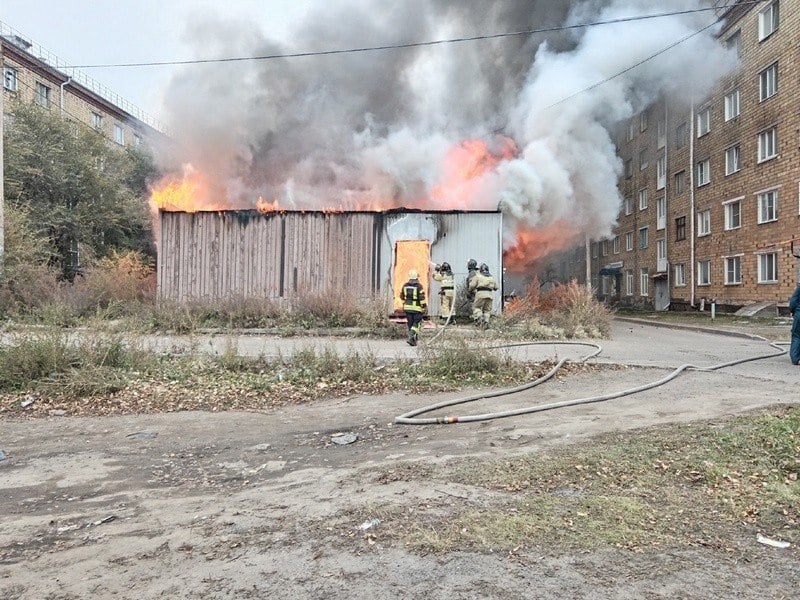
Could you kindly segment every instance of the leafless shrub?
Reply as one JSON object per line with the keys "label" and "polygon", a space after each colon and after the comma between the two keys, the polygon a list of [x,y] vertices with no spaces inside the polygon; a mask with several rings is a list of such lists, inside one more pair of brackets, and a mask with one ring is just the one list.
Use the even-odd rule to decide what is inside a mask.
{"label": "leafless shrub", "polygon": [[542,293],[538,280],[534,280],[523,295],[507,304],[504,311],[505,324],[515,328],[520,335],[537,339],[560,338],[605,338],[610,334],[611,312],[592,296],[585,286],[579,285],[574,281],[567,284],[556,285]]}

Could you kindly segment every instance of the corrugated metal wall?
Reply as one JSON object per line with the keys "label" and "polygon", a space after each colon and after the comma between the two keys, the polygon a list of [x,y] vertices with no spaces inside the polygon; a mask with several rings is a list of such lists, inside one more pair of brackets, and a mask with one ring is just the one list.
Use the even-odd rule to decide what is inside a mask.
{"label": "corrugated metal wall", "polygon": [[[433,230],[434,237],[431,241],[431,261],[438,264],[448,262],[453,269],[457,288],[464,285],[467,273],[466,263],[473,257],[479,264],[485,262],[498,283],[502,288],[502,255],[503,249],[502,230],[502,212],[442,212],[420,213],[411,212],[407,213],[385,213],[380,244],[385,286],[390,284],[390,270],[394,263],[394,244],[401,239],[421,238]],[[429,314],[438,315],[440,306],[438,293],[439,283],[431,281],[424,285],[429,298]],[[502,305],[502,290],[495,295],[494,312],[500,313]],[[394,231],[407,232],[399,237],[392,235]]]}
{"label": "corrugated metal wall", "polygon": [[[306,293],[342,292],[356,299],[368,298],[378,292],[393,297],[392,280],[395,243],[403,239],[428,239],[431,243],[431,260],[436,263],[449,262],[455,272],[457,285],[462,285],[466,276],[466,264],[470,257],[487,264],[502,286],[502,214],[498,212],[386,213],[353,212],[347,213],[300,212],[260,213],[254,211],[187,213],[161,211],[158,262],[158,290],[160,298],[178,301],[251,297],[275,299],[290,299]],[[423,282],[430,298],[429,311],[433,316],[439,312],[438,283]],[[499,312],[502,298],[498,292],[494,308]]]}
{"label": "corrugated metal wall", "polygon": [[253,211],[187,213],[160,212],[161,228],[158,257],[158,289],[160,298],[181,301],[196,299],[219,299],[245,297],[288,299],[304,293],[324,293],[334,291],[346,291],[357,298],[368,298],[376,291],[375,258],[377,254],[375,218],[371,213],[350,213],[330,215],[323,213],[260,213]]}

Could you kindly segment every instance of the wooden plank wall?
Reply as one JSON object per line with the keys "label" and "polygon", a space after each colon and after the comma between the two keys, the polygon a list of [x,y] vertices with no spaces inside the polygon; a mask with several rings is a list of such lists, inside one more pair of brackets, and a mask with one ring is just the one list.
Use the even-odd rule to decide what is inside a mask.
{"label": "wooden plank wall", "polygon": [[256,297],[280,300],[311,293],[343,293],[355,298],[368,298],[375,292],[375,261],[380,254],[376,250],[376,213],[260,213],[253,211],[188,213],[161,212],[158,264],[158,290],[160,298],[179,301]]}

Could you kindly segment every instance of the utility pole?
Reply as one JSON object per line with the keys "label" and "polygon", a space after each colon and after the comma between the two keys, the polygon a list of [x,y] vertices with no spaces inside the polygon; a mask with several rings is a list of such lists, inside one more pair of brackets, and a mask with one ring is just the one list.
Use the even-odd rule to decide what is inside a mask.
{"label": "utility pole", "polygon": [[586,287],[591,295],[592,289],[592,283],[591,276],[592,272],[591,257],[591,241],[587,233],[585,236],[585,249],[586,271],[585,275],[586,277]]}

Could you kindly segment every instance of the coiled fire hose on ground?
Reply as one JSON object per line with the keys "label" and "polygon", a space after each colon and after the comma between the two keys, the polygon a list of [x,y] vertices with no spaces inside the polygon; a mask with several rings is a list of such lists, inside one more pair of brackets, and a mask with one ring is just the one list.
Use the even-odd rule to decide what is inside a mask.
{"label": "coiled fire hose on ground", "polygon": [[[606,394],[551,403],[510,410],[471,415],[417,418],[418,416],[444,408],[472,402],[514,394],[533,388],[551,379],[569,359],[561,358],[550,371],[536,380],[519,386],[475,394],[422,407],[402,414],[395,418],[394,422],[398,424],[419,425],[464,423],[490,420],[540,412],[577,405],[601,402],[642,392],[665,384],[679,376],[684,371],[691,370],[709,372],[744,363],[776,357],[785,354],[787,350],[778,347],[787,343],[769,342],[769,346],[775,348],[777,352],[739,359],[706,367],[689,364],[685,364],[678,367],[665,377],[649,383],[623,390]],[[602,351],[602,346],[589,342],[563,341],[517,343],[491,347],[487,349],[497,349],[538,345],[577,345],[595,348],[591,352],[574,362],[584,362],[599,355]],[[443,333],[443,329],[431,341]]]}

